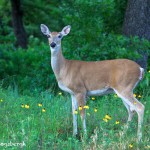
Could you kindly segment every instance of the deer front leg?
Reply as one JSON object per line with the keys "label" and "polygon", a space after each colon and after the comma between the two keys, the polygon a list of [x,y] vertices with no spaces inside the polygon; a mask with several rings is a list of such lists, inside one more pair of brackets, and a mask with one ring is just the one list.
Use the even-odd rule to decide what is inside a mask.
{"label": "deer front leg", "polygon": [[124,104],[127,109],[128,113],[128,117],[127,124],[132,120],[133,116],[135,113],[136,112],[131,110],[129,105],[124,101],[123,102]]}
{"label": "deer front leg", "polygon": [[86,98],[85,94],[81,93],[77,93],[79,94],[76,94],[76,98],[78,103],[78,106],[81,107],[80,114],[82,122],[84,132],[86,135],[86,116],[84,107],[86,103]]}
{"label": "deer front leg", "polygon": [[78,107],[77,101],[75,96],[73,95],[71,95],[72,101],[72,107],[73,121],[73,136],[76,136],[77,134],[77,114],[74,112],[77,111]]}

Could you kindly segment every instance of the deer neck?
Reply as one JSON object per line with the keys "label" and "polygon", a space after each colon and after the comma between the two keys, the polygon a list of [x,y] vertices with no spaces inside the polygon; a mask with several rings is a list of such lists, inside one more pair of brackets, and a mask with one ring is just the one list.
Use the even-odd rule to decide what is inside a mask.
{"label": "deer neck", "polygon": [[64,66],[65,66],[66,59],[64,57],[62,53],[61,45],[59,46],[55,49],[51,48],[51,65],[57,79],[62,77],[59,76],[61,75],[61,71],[62,71]]}

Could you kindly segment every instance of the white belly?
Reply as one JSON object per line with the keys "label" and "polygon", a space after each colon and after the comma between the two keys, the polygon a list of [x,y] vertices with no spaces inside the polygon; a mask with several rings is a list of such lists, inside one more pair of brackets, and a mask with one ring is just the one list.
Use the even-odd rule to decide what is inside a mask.
{"label": "white belly", "polygon": [[94,96],[103,95],[115,92],[111,89],[107,88],[104,89],[102,89],[90,91],[87,92],[88,97],[89,96]]}
{"label": "white belly", "polygon": [[[115,92],[111,89],[107,88],[103,89],[102,89],[90,91],[87,92],[87,96],[94,96],[103,95]],[[61,82],[58,82],[58,85],[60,89],[71,94],[73,94],[75,93]]]}
{"label": "white belly", "polygon": [[73,94],[73,91],[67,87],[61,82],[58,82],[58,85],[60,89],[71,94]]}

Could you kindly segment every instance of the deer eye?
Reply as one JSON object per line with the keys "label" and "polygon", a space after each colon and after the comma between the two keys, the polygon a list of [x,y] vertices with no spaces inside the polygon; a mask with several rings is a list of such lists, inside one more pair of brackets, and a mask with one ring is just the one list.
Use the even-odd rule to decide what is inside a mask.
{"label": "deer eye", "polygon": [[62,37],[61,33],[59,36],[58,34],[58,38],[62,38]]}

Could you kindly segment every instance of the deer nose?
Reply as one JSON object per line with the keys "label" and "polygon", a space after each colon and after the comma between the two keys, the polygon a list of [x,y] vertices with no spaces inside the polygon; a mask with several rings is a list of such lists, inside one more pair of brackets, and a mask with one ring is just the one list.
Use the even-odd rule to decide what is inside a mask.
{"label": "deer nose", "polygon": [[53,48],[56,46],[56,43],[53,42],[49,45]]}

